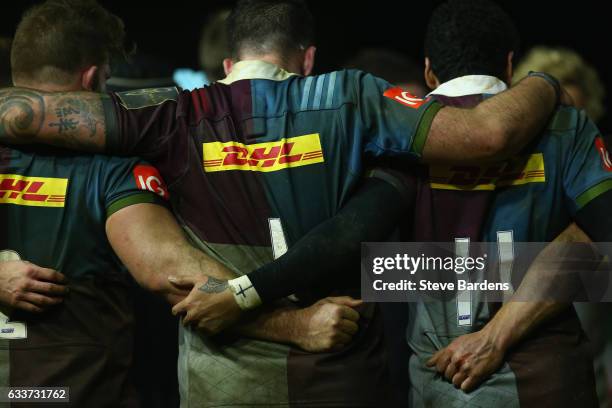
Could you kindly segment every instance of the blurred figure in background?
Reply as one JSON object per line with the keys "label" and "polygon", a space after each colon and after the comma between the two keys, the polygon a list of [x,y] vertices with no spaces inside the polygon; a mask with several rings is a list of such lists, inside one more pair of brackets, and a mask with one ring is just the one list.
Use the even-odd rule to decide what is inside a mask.
{"label": "blurred figure in background", "polygon": [[[572,97],[577,107],[585,110],[591,119],[596,122],[600,120],[605,112],[603,102],[605,95],[605,88],[597,71],[580,56],[576,51],[561,47],[554,47],[536,46],[530,50],[517,67],[513,81],[517,82],[531,71],[540,71],[549,73],[559,79],[564,87]],[[610,367],[611,363],[606,364],[606,350],[609,346],[609,324],[610,306],[606,303],[576,303],[575,307],[581,321],[584,330],[589,338],[593,356],[597,391],[600,407],[609,407],[608,389],[612,390],[612,386],[608,385],[608,378],[606,366]]]}
{"label": "blurred figure in background", "polygon": [[399,52],[392,50],[372,48],[362,50],[346,62],[344,68],[351,69],[359,69],[384,79],[393,84],[409,91],[414,95],[418,97],[424,97],[427,93],[427,89],[423,81],[422,67],[409,57]]}
{"label": "blurred figure in background", "polygon": [[201,71],[196,71],[186,68],[177,69],[174,73],[174,80],[182,89],[192,90],[207,85],[225,77],[223,69],[223,59],[229,55],[229,51],[226,26],[225,22],[230,13],[230,9],[221,9],[211,14],[204,23],[198,47],[198,60]]}
{"label": "blurred figure in background", "polygon": [[596,70],[575,51],[567,48],[557,47],[536,46],[525,56],[515,70],[514,79],[515,83],[526,76],[529,71],[539,71],[548,73],[559,79],[561,83],[574,100],[576,108],[584,109],[593,121],[598,122],[605,112],[603,102],[605,95],[605,88]]}
{"label": "blurred figure in background", "polygon": [[12,39],[5,37],[0,37],[0,87],[7,87],[12,85],[10,63],[10,51]]}

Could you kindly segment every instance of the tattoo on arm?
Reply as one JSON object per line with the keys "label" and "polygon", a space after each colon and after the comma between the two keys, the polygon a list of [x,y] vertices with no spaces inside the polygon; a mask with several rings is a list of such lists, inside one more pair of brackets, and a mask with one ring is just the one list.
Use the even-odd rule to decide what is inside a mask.
{"label": "tattoo on arm", "polygon": [[34,138],[40,131],[44,122],[45,110],[44,101],[41,95],[37,92],[26,90],[8,89],[0,90],[0,140],[10,140],[20,138]]}
{"label": "tattoo on arm", "polygon": [[227,281],[214,278],[215,277],[209,277],[207,282],[199,288],[199,290],[208,293],[220,293],[226,290],[229,286]]}
{"label": "tattoo on arm", "polygon": [[89,92],[55,93],[45,93],[27,89],[9,88],[0,91],[0,141],[11,143],[42,143],[71,148],[76,150],[99,151],[104,149],[106,142],[106,126],[103,99],[109,96]]}

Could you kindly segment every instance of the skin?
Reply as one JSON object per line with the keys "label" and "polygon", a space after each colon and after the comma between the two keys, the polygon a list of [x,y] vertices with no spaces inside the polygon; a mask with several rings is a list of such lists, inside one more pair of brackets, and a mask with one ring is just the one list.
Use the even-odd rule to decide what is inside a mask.
{"label": "skin", "polygon": [[[460,109],[448,107],[441,109],[434,119],[423,152],[423,161],[430,163],[442,162],[449,163],[460,163],[507,158],[522,148],[545,124],[557,101],[553,88],[541,78],[527,78],[512,89],[486,101],[472,109]],[[107,96],[87,92],[81,93],[45,93],[24,89],[13,88],[0,90],[0,141],[8,143],[45,143],[71,148],[76,150],[101,152],[105,150],[107,127],[102,102]],[[273,54],[263,55],[250,55],[244,52],[241,58],[252,58],[282,64],[284,68],[306,74],[310,72],[314,63],[315,48],[309,48],[285,59]],[[191,306],[180,311],[189,315],[201,315],[188,309],[195,309],[206,303],[198,297],[206,296],[212,299],[213,295],[198,290],[207,282],[193,276],[195,280],[191,294]],[[224,326],[214,323],[208,331],[215,332]],[[227,326],[235,321],[235,316],[228,312]],[[231,70],[233,61],[223,63],[227,71]],[[224,317],[216,315],[211,321],[216,322]],[[228,294],[224,291],[226,302],[230,302]]]}
{"label": "skin", "polygon": [[[0,263],[0,302],[13,308],[35,313],[40,313],[53,306],[62,302],[65,295],[69,292],[64,275],[57,271],[46,268],[42,268],[27,261],[15,260]],[[20,87],[34,89],[50,92],[59,91],[103,91],[107,79],[110,75],[110,68],[107,63],[99,67],[94,65],[90,66],[78,73],[73,74],[66,84],[46,84],[42,82],[15,76],[14,83]]]}
{"label": "skin", "polygon": [[[210,286],[210,280],[225,281],[234,277],[233,273],[189,244],[175,219],[168,210],[158,205],[138,204],[123,209],[109,217],[106,224],[107,236],[115,252],[141,286],[163,297],[173,305],[183,300],[197,279],[196,291]],[[325,301],[326,306],[314,305],[307,309],[285,308],[283,314],[273,313],[260,313],[257,317],[259,324],[238,325],[237,331],[246,336],[303,346],[306,351],[322,351],[337,347],[339,342],[347,343],[355,332],[345,333],[345,325],[337,325],[345,319],[346,302]],[[35,89],[60,95],[54,111],[54,116],[47,126],[66,120],[78,122],[77,132],[69,127],[62,129],[57,127],[58,133],[70,137],[82,130],[87,137],[93,137],[105,129],[103,120],[95,117],[94,112],[101,110],[101,96],[90,91],[103,91],[110,72],[108,63],[100,67],[91,66],[74,75],[64,84],[49,84],[39,81],[16,79],[16,84],[24,89],[22,95],[26,98],[36,94]],[[0,302],[29,311],[40,312],[62,301],[62,296],[69,291],[65,285],[65,277],[59,272],[36,266],[26,261],[0,262]],[[178,280],[188,275],[195,281],[189,286],[178,286],[169,281],[168,276],[176,276]],[[193,322],[187,314],[183,323],[189,325]],[[67,96],[76,92],[85,99]],[[350,316],[357,320],[359,315],[355,312]],[[305,52],[314,54],[314,49]]]}
{"label": "skin", "polygon": [[[425,365],[434,369],[457,387],[466,392],[472,391],[501,367],[505,359],[506,353],[542,323],[567,308],[570,304],[557,301],[523,301],[527,299],[544,299],[547,293],[558,293],[560,284],[564,283],[570,291],[580,287],[579,282],[575,282],[573,277],[563,278],[563,262],[551,271],[549,259],[568,259],[573,263],[580,259],[589,262],[592,258],[580,251],[576,251],[576,247],[559,245],[561,243],[590,242],[588,236],[573,223],[541,252],[531,266],[516,292],[512,297],[484,327],[479,331],[458,337],[446,347],[438,351]],[[572,293],[568,292],[568,299],[572,298]]]}

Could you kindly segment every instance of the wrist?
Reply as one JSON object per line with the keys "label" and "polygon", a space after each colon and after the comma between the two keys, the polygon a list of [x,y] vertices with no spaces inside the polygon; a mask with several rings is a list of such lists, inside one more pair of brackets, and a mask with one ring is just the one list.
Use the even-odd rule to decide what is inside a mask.
{"label": "wrist", "polygon": [[555,105],[559,105],[561,100],[562,92],[561,85],[559,81],[553,76],[544,72],[531,71],[528,73],[528,77],[534,77],[542,79],[546,81],[553,89],[555,93],[556,101]]}
{"label": "wrist", "polygon": [[503,325],[497,324],[495,318],[481,329],[481,331],[488,339],[489,343],[493,345],[494,348],[504,353],[511,347],[513,338],[511,330],[506,329]]}
{"label": "wrist", "polygon": [[261,298],[247,275],[244,275],[228,281],[228,285],[238,306],[243,310],[251,310],[256,308],[262,304]]}

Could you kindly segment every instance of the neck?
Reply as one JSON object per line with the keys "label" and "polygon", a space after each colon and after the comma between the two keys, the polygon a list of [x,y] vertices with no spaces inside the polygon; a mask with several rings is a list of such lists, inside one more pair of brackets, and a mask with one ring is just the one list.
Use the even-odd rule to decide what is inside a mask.
{"label": "neck", "polygon": [[83,89],[77,84],[57,84],[48,82],[28,81],[20,81],[16,80],[13,84],[17,87],[20,87],[32,89],[45,92],[69,92],[80,91]]}
{"label": "neck", "polygon": [[255,60],[263,61],[277,66],[288,72],[301,75],[302,74],[302,70],[300,66],[294,62],[284,58],[280,57],[279,55],[270,53],[261,55],[247,54],[241,55],[240,61],[244,61]]}

